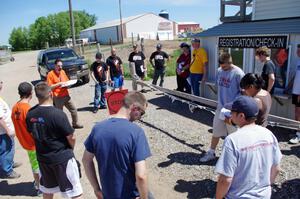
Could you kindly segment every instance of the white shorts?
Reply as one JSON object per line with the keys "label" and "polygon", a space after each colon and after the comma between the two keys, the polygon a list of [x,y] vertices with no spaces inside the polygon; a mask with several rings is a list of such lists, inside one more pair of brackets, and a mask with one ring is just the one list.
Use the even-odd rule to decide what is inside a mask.
{"label": "white shorts", "polygon": [[215,112],[215,115],[213,121],[213,137],[218,137],[216,138],[225,137],[230,134],[236,131],[238,129],[235,126],[229,125],[224,122],[224,120],[221,120],[219,116],[221,111],[221,108],[217,108]]}
{"label": "white shorts", "polygon": [[83,193],[80,181],[79,172],[78,166],[76,161],[75,158],[72,158],[67,161],[60,164],[52,165],[47,164],[43,163],[39,163],[40,165],[40,184],[39,188],[41,192],[48,194],[52,194],[60,192],[63,198],[70,198],[74,197],[79,196]]}

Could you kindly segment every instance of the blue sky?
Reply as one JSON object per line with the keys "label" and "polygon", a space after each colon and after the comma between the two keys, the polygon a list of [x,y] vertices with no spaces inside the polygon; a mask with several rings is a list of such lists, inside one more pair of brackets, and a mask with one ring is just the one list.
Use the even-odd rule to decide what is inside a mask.
{"label": "blue sky", "polygon": [[[122,11],[123,17],[126,17],[147,12],[159,13],[160,10],[165,9],[169,12],[171,20],[177,21],[194,21],[200,23],[201,27],[206,29],[216,25],[219,23],[220,9],[220,0],[122,0]],[[14,27],[24,26],[27,27],[35,21],[38,17],[42,16],[68,10],[68,0],[0,0],[0,44],[7,44],[10,33]],[[72,0],[74,10],[84,10],[91,14],[95,14],[98,18],[98,22],[102,22],[119,18],[118,5],[118,0]]]}

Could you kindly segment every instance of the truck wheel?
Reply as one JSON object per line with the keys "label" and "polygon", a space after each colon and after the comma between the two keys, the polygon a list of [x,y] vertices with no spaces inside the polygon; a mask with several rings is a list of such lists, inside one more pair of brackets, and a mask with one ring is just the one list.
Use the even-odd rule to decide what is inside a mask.
{"label": "truck wheel", "polygon": [[85,75],[87,76],[83,76],[82,79],[83,84],[85,84],[89,82],[90,80],[90,79],[89,75]]}

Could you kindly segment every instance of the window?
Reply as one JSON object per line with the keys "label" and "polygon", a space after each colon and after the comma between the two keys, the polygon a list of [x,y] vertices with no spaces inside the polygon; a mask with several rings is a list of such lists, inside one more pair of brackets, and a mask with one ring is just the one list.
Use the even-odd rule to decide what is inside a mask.
{"label": "window", "polygon": [[244,55],[243,50],[245,49],[239,48],[219,48],[219,55],[225,52],[227,52],[231,54],[233,62],[233,64],[239,67],[243,70],[243,63]]}
{"label": "window", "polygon": [[[275,76],[274,93],[280,93],[282,94],[284,89],[286,88],[287,80],[288,76],[287,76],[289,61],[289,49],[286,49],[283,48],[279,49],[271,49],[270,58],[273,63],[274,63],[275,67]],[[261,74],[263,66],[263,65],[259,60],[255,59],[255,64],[254,73],[259,74]]]}

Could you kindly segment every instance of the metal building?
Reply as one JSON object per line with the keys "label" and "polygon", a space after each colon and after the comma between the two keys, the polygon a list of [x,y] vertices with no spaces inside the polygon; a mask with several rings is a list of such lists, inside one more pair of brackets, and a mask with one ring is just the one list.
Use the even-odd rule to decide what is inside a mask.
{"label": "metal building", "polygon": [[[294,74],[296,69],[296,62],[300,59],[296,54],[297,46],[300,42],[300,0],[287,0],[283,1],[279,0],[230,0],[232,1],[221,0],[221,15],[220,19],[223,23],[200,33],[194,35],[194,37],[199,37],[201,41],[201,45],[205,48],[208,54],[209,61],[208,80],[204,88],[203,96],[210,99],[216,99],[216,95],[212,90],[215,80],[215,73],[218,67],[218,57],[220,53],[226,51],[232,54],[234,64],[242,68],[245,73],[253,72],[261,75],[262,65],[255,58],[255,51],[258,47],[265,46],[271,48],[271,58],[275,65],[275,74],[276,78],[275,85],[275,90],[272,96],[273,100],[271,114],[287,118],[294,119],[294,107],[291,101],[291,95],[283,92]],[[225,16],[226,10],[231,7],[237,7],[238,12],[230,16]]]}
{"label": "metal building", "polygon": [[[126,40],[132,37],[138,37],[146,39],[157,39],[158,34],[159,40],[173,40],[175,35],[177,35],[177,26],[176,22],[167,19],[152,13],[146,13],[142,14],[125,18],[122,19],[122,23],[123,37]],[[111,38],[113,43],[119,43],[121,40],[121,30],[120,21],[121,20],[117,19],[112,21],[101,23],[81,31],[80,34],[80,38],[88,38],[90,42],[99,42],[102,44],[108,44]]]}

